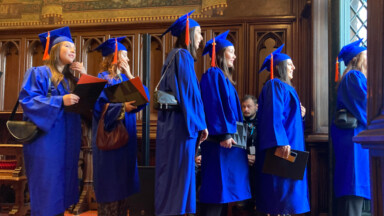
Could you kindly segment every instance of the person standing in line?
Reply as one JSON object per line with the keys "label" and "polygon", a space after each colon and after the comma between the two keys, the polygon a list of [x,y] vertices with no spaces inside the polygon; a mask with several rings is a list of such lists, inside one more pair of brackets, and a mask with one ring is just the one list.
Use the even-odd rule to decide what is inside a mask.
{"label": "person standing in line", "polygon": [[194,63],[197,59],[197,51],[202,40],[201,29],[198,23],[189,17],[193,11],[182,16],[173,23],[163,34],[170,33],[177,38],[175,45],[168,55],[162,69],[162,77],[159,83],[159,90],[170,92],[174,95],[179,104],[175,107],[164,107],[158,111],[156,146],[155,191],[155,211],[156,215],[180,215],[196,212],[195,157],[197,144],[206,139],[208,133],[205,121],[205,116],[198,81],[194,67]]}
{"label": "person standing in line", "polygon": [[335,156],[334,183],[334,190],[337,201],[337,216],[362,216],[363,200],[371,198],[370,187],[369,154],[369,150],[362,148],[361,144],[353,142],[352,138],[367,128],[367,115],[366,111],[367,103],[367,48],[360,46],[362,39],[343,47],[338,56],[338,60],[343,61],[347,67],[344,72],[342,77],[337,86],[337,110],[344,109],[351,114],[357,119],[357,128],[340,128],[332,122],[331,129],[331,135]]}
{"label": "person standing in line", "polygon": [[81,143],[81,119],[79,114],[65,111],[64,108],[78,103],[80,98],[76,95],[71,93],[75,88],[77,80],[73,72],[87,74],[82,63],[74,62],[76,55],[76,49],[70,33],[69,26],[39,34],[44,50],[44,66],[30,68],[26,73],[20,91],[19,101],[23,109],[23,115],[24,119],[32,122],[42,131],[38,137],[23,146],[23,152],[30,196],[31,216],[43,216],[64,215],[64,211],[70,206],[77,203],[79,198],[78,181],[78,165]]}
{"label": "person standing in line", "polygon": [[208,54],[211,56],[211,67],[202,76],[200,85],[208,129],[210,134],[207,140],[201,144],[201,174],[202,175],[200,192],[201,212],[201,216],[220,216],[227,203],[245,200],[251,198],[249,183],[247,151],[242,148],[232,146],[238,143],[234,140],[234,135],[237,131],[237,123],[243,123],[243,119],[240,102],[234,84],[232,77],[234,66],[234,61],[236,58],[234,46],[230,41],[226,40],[229,30],[208,41],[204,49],[203,55]]}
{"label": "person standing in line", "polygon": [[263,173],[262,170],[267,149],[274,148],[278,154],[285,158],[289,157],[291,149],[305,151],[305,146],[301,107],[300,101],[296,91],[292,85],[293,73],[295,67],[290,57],[286,54],[280,53],[284,45],[283,45],[267,56],[261,67],[260,72],[266,69],[271,72],[271,80],[267,81],[263,88],[259,98],[259,109],[257,114],[258,124],[258,134],[259,140],[256,152],[256,201],[257,211],[272,215],[282,215],[287,214],[292,215],[305,213],[310,211],[308,194],[307,175],[306,169],[302,180],[296,180]]}
{"label": "person standing in line", "polygon": [[[128,204],[127,200],[130,195],[139,192],[139,181],[137,163],[137,142],[136,119],[136,113],[143,109],[147,104],[136,107],[133,101],[122,103],[110,103],[104,90],[99,97],[94,107],[92,126],[93,175],[93,182],[97,203],[98,201],[98,216],[120,216],[127,215],[128,208]],[[134,78],[131,72],[126,47],[120,42],[126,37],[110,38],[97,47],[95,50],[100,51],[104,59],[101,63],[101,71],[97,77],[107,80],[106,88]],[[129,135],[129,139],[126,145],[114,150],[105,151],[98,148],[96,144],[98,126],[101,114],[107,104],[108,106],[104,118],[104,130],[112,130],[120,122],[122,122]],[[148,99],[149,93],[147,88],[143,85]]]}

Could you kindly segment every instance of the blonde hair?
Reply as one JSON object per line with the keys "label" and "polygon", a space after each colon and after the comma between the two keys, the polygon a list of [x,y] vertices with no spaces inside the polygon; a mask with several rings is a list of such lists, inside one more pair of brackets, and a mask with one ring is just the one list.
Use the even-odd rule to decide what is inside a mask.
{"label": "blonde hair", "polygon": [[346,75],[349,71],[353,70],[357,70],[361,72],[366,76],[367,76],[367,68],[363,66],[364,60],[364,58],[362,58],[362,55],[364,51],[362,51],[351,60],[350,61],[347,66],[347,67],[344,71],[342,76],[340,80],[339,78],[339,83]]}
{"label": "blonde hair", "polygon": [[[76,85],[76,79],[70,71],[69,68],[69,64],[65,65],[63,71],[59,73],[57,66],[60,62],[60,52],[61,48],[66,41],[53,45],[50,51],[50,58],[43,63],[48,66],[50,68],[52,76],[51,77],[51,81],[57,89],[58,84],[63,81],[64,77],[68,79],[69,83],[69,88],[71,89],[67,89],[70,93],[73,90]],[[66,85],[62,85],[65,87],[66,88]]]}
{"label": "blonde hair", "polygon": [[[109,55],[104,58],[100,65],[100,72],[106,71],[110,72],[109,73],[110,78],[116,78],[117,74],[117,70],[119,66],[120,60],[122,58],[123,52],[121,49],[119,52],[118,50],[117,61],[118,59],[117,64],[112,64],[114,57],[114,53],[113,53]],[[121,71],[126,75],[128,74],[125,74],[125,71]]]}

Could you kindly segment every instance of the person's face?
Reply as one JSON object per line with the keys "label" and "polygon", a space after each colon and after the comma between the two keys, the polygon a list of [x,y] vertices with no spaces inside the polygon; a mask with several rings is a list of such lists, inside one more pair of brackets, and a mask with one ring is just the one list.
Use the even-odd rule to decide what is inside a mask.
{"label": "person's face", "polygon": [[73,63],[76,57],[76,49],[74,43],[66,41],[64,41],[60,48],[60,62],[64,65]]}
{"label": "person's face", "polygon": [[234,60],[236,59],[235,50],[234,46],[228,46],[230,47],[226,47],[224,54],[225,59],[228,67],[231,68],[235,67],[234,66]]}
{"label": "person's face", "polygon": [[123,62],[124,62],[128,64],[129,62],[128,54],[127,51],[123,50],[122,52],[121,50],[120,61]]}
{"label": "person's face", "polygon": [[362,67],[366,69],[367,69],[367,51],[365,50],[366,51],[362,51],[360,59],[361,57],[362,59]]}
{"label": "person's face", "polygon": [[295,69],[295,67],[291,59],[288,59],[287,62],[287,74],[289,79],[292,80],[293,78],[293,72]]}
{"label": "person's face", "polygon": [[253,100],[251,99],[249,99],[245,101],[242,104],[242,111],[244,116],[247,117],[251,117],[255,115],[258,109],[258,104],[255,104]]}
{"label": "person's face", "polygon": [[196,26],[195,28],[194,35],[194,44],[193,44],[196,50],[198,49],[200,44],[203,39],[203,38],[201,34],[201,30],[200,26]]}

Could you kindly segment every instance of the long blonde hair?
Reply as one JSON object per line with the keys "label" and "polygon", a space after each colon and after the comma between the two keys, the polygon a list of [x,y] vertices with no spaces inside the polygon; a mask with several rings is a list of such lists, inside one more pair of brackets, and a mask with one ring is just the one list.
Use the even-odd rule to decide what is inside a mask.
{"label": "long blonde hair", "polygon": [[[117,76],[117,70],[119,67],[120,59],[122,58],[123,52],[121,49],[118,53],[117,57],[118,63],[116,64],[112,64],[114,57],[114,53],[113,53],[109,55],[104,58],[100,65],[100,72],[107,71],[109,72],[110,79],[118,77]],[[126,75],[125,71],[121,71],[121,73],[123,73]]]}
{"label": "long blonde hair", "polygon": [[[50,52],[50,58],[44,62],[50,69],[52,74],[51,81],[57,89],[58,84],[63,81],[64,77],[69,81],[69,88],[71,89],[66,89],[70,92],[73,91],[75,87],[77,82],[76,79],[71,72],[69,68],[69,64],[65,65],[63,71],[59,73],[57,66],[61,60],[60,59],[60,52],[61,48],[65,41],[54,45],[51,49]],[[66,88],[68,86],[64,85],[62,85]]]}
{"label": "long blonde hair", "polygon": [[339,81],[340,82],[345,76],[349,71],[353,70],[357,70],[361,72],[366,76],[367,76],[367,68],[363,66],[364,61],[364,57],[363,59],[362,56],[364,51],[362,51],[351,60],[350,61],[348,64],[346,69],[345,69],[341,78]]}

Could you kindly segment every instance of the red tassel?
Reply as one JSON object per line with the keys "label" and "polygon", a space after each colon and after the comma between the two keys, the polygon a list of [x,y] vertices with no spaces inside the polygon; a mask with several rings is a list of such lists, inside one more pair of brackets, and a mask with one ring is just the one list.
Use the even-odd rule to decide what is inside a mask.
{"label": "red tassel", "polygon": [[189,16],[187,15],[186,25],[185,40],[186,46],[188,47],[190,42],[189,29]]}
{"label": "red tassel", "polygon": [[216,56],[215,47],[216,43],[215,42],[215,38],[213,38],[212,49],[211,63],[211,67],[215,67],[216,66],[215,64]]}
{"label": "red tassel", "polygon": [[50,40],[50,33],[48,30],[48,36],[46,38],[46,42],[45,49],[43,57],[43,60],[49,60],[50,58],[48,51],[49,50]]}
{"label": "red tassel", "polygon": [[114,59],[112,63],[113,64],[117,64],[117,57],[118,49],[117,38],[115,38],[115,46]]}
{"label": "red tassel", "polygon": [[271,54],[270,65],[270,79],[272,80],[274,78],[273,73],[274,75],[273,68],[273,54]]}
{"label": "red tassel", "polygon": [[339,65],[338,56],[336,60],[335,73],[335,82],[338,82],[339,78]]}

